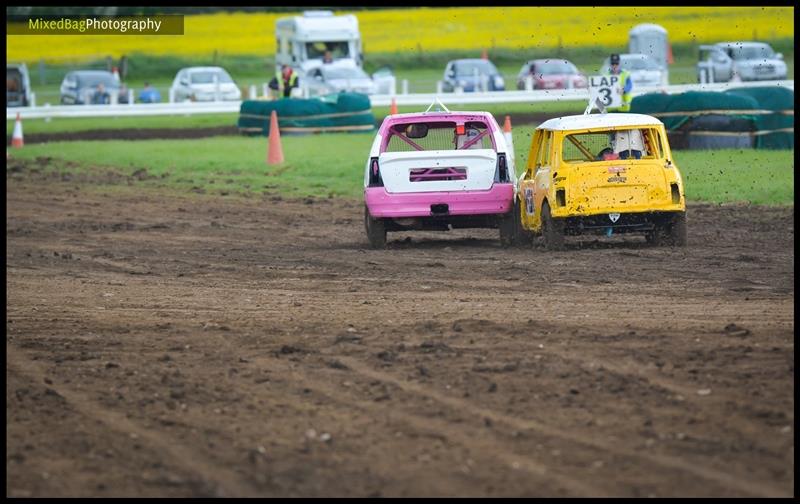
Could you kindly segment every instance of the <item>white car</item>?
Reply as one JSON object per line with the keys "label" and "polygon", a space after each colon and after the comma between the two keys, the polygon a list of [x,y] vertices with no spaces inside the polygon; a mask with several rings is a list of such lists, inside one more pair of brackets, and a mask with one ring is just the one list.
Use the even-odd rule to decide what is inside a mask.
{"label": "white car", "polygon": [[702,81],[702,71],[713,72],[710,77],[707,73],[704,78],[714,82],[727,82],[736,78],[743,81],[774,80],[782,80],[787,78],[787,66],[781,53],[776,53],[767,43],[749,42],[726,42],[713,45],[700,45],[700,60],[697,65],[698,80]]}
{"label": "white car", "polygon": [[396,80],[393,74],[389,68],[382,68],[371,76],[366,73],[363,69],[347,61],[341,61],[329,64],[324,64],[308,70],[304,78],[301,77],[300,85],[308,90],[309,96],[317,96],[347,91],[361,93],[369,95],[378,94],[390,94],[394,92]]}
{"label": "white car", "polygon": [[327,64],[312,69],[308,71],[305,84],[309,91],[310,96],[316,96],[346,91],[351,92],[356,92],[370,95],[376,93],[376,87],[370,76],[360,68],[356,66],[341,66],[333,64]]}
{"label": "white car", "polygon": [[[668,81],[667,72],[659,66],[655,60],[646,54],[625,53],[620,55],[620,65],[622,69],[628,71],[635,87],[648,87],[653,86],[668,85]],[[602,74],[608,74],[610,70],[610,59],[606,58],[603,63],[600,72]]]}
{"label": "white car", "polygon": [[179,70],[172,85],[175,101],[238,101],[242,99],[241,91],[226,70],[220,67],[190,67]]}

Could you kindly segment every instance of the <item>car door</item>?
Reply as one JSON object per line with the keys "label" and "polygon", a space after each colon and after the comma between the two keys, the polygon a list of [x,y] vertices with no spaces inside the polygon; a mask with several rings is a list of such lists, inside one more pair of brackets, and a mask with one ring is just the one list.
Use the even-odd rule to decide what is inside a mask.
{"label": "car door", "polygon": [[541,207],[549,189],[549,180],[553,132],[548,130],[536,130],[526,170],[522,177],[519,190],[522,208],[521,215],[523,227],[529,230],[538,231],[541,225]]}
{"label": "car door", "polygon": [[182,101],[189,98],[191,94],[189,88],[189,74],[186,70],[179,72],[177,79],[177,84],[176,88],[175,97],[176,101]]}

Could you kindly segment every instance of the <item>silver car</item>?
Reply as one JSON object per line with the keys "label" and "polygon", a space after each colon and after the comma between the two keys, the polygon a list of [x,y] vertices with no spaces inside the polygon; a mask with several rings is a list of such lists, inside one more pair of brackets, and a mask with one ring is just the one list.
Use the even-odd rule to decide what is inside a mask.
{"label": "silver car", "polygon": [[310,69],[301,85],[308,89],[309,96],[317,96],[347,91],[371,95],[377,93],[377,88],[373,79],[360,68],[356,66],[341,66],[333,64],[329,64]]}
{"label": "silver car", "polygon": [[733,80],[749,81],[768,80],[782,80],[787,78],[787,66],[783,59],[783,54],[775,53],[769,44],[756,42],[725,42],[712,45],[701,45],[697,72],[699,82],[727,82]]}
{"label": "silver car", "polygon": [[117,103],[128,103],[128,91],[115,75],[108,71],[98,70],[80,70],[68,72],[63,79],[60,89],[60,102],[65,105],[104,104],[111,104],[116,96]]}
{"label": "silver car", "polygon": [[226,70],[220,67],[190,67],[179,70],[172,85],[175,101],[240,101],[242,96],[241,91]]}
{"label": "silver car", "polygon": [[[635,87],[643,87],[667,85],[668,81],[667,73],[658,64],[653,58],[646,54],[626,53],[620,55],[620,65],[622,69],[628,71]],[[610,70],[610,58],[606,58],[603,63],[600,72],[606,75]]]}

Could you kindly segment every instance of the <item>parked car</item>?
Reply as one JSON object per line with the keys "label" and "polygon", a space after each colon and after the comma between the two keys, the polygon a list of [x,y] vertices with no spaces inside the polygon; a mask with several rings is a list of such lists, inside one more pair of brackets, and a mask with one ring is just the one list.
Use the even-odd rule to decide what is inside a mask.
{"label": "parked car", "polygon": [[7,64],[7,107],[25,107],[31,105],[31,88],[28,70],[26,64]]}
{"label": "parked car", "polygon": [[304,83],[301,78],[301,85],[307,88],[310,96],[316,96],[346,91],[355,92],[371,95],[376,93],[377,87],[372,78],[358,66],[327,64],[309,70]]}
{"label": "parked car", "polygon": [[98,70],[79,70],[68,72],[65,76],[60,87],[60,100],[62,104],[109,104],[113,101],[111,97],[116,94],[118,103],[128,103],[128,91],[115,75],[108,71]]}
{"label": "parked car", "polygon": [[579,88],[586,88],[588,84],[586,76],[581,73],[574,64],[567,60],[561,59],[537,59],[535,60],[530,60],[523,64],[517,77],[517,89],[521,90],[525,90],[526,79],[531,76],[533,89],[556,89]]}
{"label": "parked car", "polygon": [[[620,54],[620,65],[623,70],[627,70],[630,73],[634,86],[642,87],[668,85],[668,79],[667,74],[658,64],[654,59],[645,54],[625,53],[627,54]],[[607,57],[604,61],[601,68],[600,73],[605,74],[609,73],[610,67],[610,58]]]}
{"label": "parked car", "polygon": [[174,93],[174,101],[239,101],[242,97],[241,91],[226,70],[220,67],[189,67],[180,70],[176,75],[171,88]]}
{"label": "parked car", "polygon": [[512,211],[516,178],[512,166],[508,161],[510,154],[502,131],[489,112],[445,112],[393,114],[384,119],[372,145],[364,172],[365,228],[369,243],[374,248],[385,247],[387,231],[431,230],[446,230],[454,228],[498,228],[502,244],[509,245],[514,237],[515,215]]}
{"label": "parked car", "polygon": [[644,233],[646,241],[654,245],[665,243],[685,247],[687,240],[685,193],[681,174],[672,157],[664,125],[656,118],[644,114],[615,113],[605,114],[568,116],[548,120],[536,128],[532,140],[526,168],[518,183],[517,204],[520,226],[518,233],[543,236],[546,249],[561,249],[567,235],[591,233],[609,236],[616,233]]}
{"label": "parked car", "polygon": [[727,82],[736,78],[743,81],[774,80],[782,80],[787,78],[787,66],[781,53],[775,53],[769,44],[756,42],[726,42],[712,45],[701,45],[699,59],[697,66],[698,81],[702,81],[702,74],[706,68],[711,68],[713,82]]}
{"label": "parked car", "polygon": [[456,88],[460,88],[465,92],[473,92],[481,90],[492,91],[501,91],[505,90],[505,83],[503,78],[496,67],[491,61],[482,59],[461,59],[450,61],[445,68],[442,88],[444,92],[454,92]]}

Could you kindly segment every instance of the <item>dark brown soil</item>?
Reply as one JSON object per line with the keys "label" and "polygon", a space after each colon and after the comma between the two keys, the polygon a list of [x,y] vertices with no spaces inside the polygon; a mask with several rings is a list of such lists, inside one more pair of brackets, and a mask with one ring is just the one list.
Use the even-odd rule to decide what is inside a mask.
{"label": "dark brown soil", "polygon": [[18,162],[7,173],[7,496],[790,496],[794,495],[794,324],[794,207],[691,205],[688,248],[647,248],[640,236],[571,239],[564,252],[546,252],[540,247],[502,249],[496,231],[391,234],[387,250],[367,250],[360,201],[170,195],[141,188],[136,180],[64,180],[33,171],[35,164]]}

